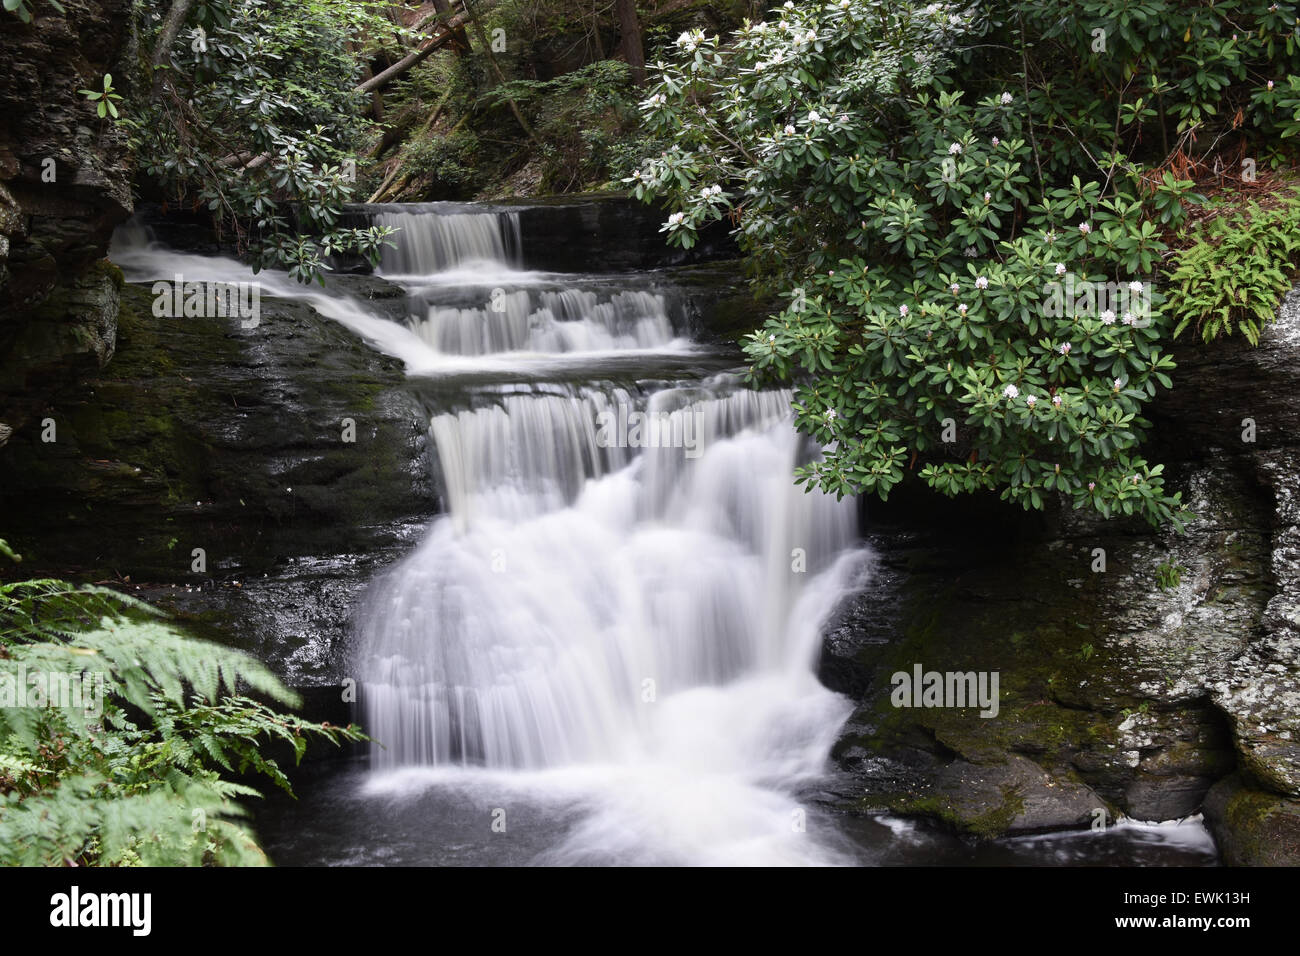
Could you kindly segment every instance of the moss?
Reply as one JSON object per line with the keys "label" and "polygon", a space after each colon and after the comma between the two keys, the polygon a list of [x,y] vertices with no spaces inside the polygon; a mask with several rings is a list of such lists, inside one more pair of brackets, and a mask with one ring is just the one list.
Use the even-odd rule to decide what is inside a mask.
{"label": "moss", "polygon": [[105,257],[94,264],[91,269],[109,278],[118,294],[123,291],[125,284],[125,277],[122,269]]}
{"label": "moss", "polygon": [[1248,860],[1259,861],[1268,860],[1277,848],[1273,845],[1276,837],[1275,817],[1282,816],[1279,798],[1275,795],[1243,788],[1227,802],[1224,814],[1225,823],[1231,828],[1238,853]]}
{"label": "moss", "polygon": [[987,840],[1003,836],[1017,817],[1023,813],[1025,806],[1023,797],[1019,788],[1014,786],[1004,786],[999,789],[1003,798],[1000,804],[981,813],[971,814],[958,804],[944,796],[919,796],[909,795],[892,798],[886,801],[888,807],[894,812],[905,815],[929,817],[959,831]]}

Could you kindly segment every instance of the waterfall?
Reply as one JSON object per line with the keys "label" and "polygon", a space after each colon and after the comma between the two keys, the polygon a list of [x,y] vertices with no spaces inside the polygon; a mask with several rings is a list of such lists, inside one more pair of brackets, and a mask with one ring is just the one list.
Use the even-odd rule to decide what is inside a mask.
{"label": "waterfall", "polygon": [[460,265],[487,262],[515,264],[521,249],[518,212],[468,212],[444,211],[443,204],[426,204],[397,210],[388,210],[375,214],[374,225],[397,228],[400,236],[397,246],[384,246],[381,266],[386,274],[424,275],[447,270]]}
{"label": "waterfall", "polygon": [[[383,744],[371,756],[381,790],[417,770],[446,783],[448,774],[509,774],[513,784],[599,770],[601,798],[572,839],[549,851],[554,861],[590,861],[609,851],[611,829],[647,840],[677,799],[700,801],[721,784],[741,824],[723,823],[705,843],[718,860],[746,859],[749,840],[762,861],[829,859],[816,839],[790,840],[795,801],[786,788],[817,775],[849,705],[814,679],[821,625],[838,600],[860,582],[864,553],[855,543],[854,504],[795,487],[792,470],[812,452],[792,426],[789,392],[744,390],[732,374],[635,388],[575,383],[479,385],[464,407],[433,416],[429,425],[448,506],[415,552],[375,583],[361,615],[359,672],[367,731]],[[379,222],[404,222],[412,244],[383,262],[411,290],[411,330],[435,352],[452,358],[534,352],[539,363],[573,352],[636,353],[665,348],[678,341],[683,324],[663,294],[624,289],[614,276],[585,289],[522,272],[513,277],[517,224],[495,215],[393,213]],[[680,790],[645,817],[658,777],[671,778]],[[610,794],[610,783],[630,777],[651,789]],[[695,808],[686,823],[693,828],[722,810]],[[494,222],[501,234],[495,242],[480,231]],[[683,844],[673,850],[695,859],[699,850]]]}
{"label": "waterfall", "polygon": [[471,356],[514,351],[547,352],[573,352],[655,348],[671,345],[675,338],[674,324],[663,296],[643,291],[619,291],[603,299],[593,291],[574,289],[543,290],[539,292],[522,289],[507,293],[498,286],[488,292],[484,306],[467,308],[454,305],[427,304],[423,316],[416,314],[412,321],[412,330],[439,353]]}
{"label": "waterfall", "polygon": [[[741,391],[679,410],[678,415],[700,411],[714,427],[698,460],[666,447],[617,469],[620,457],[602,455],[594,440],[593,400],[518,395],[494,409],[437,417],[432,426],[452,508],[410,559],[378,584],[364,620],[366,727],[387,746],[375,752],[378,767],[451,764],[541,768],[579,761],[612,760],[628,745],[646,744],[658,700],[699,687],[809,672],[817,651],[819,602],[845,585],[846,564],[835,561],[853,540],[852,504],[803,494],[790,483],[799,443],[784,413],[762,415],[760,396]],[[811,582],[823,571],[835,586],[804,588],[790,565],[796,547],[808,555]],[[720,426],[747,413],[752,426],[729,433]]]}
{"label": "waterfall", "polygon": [[447,378],[428,423],[446,507],[412,552],[373,582],[359,611],[356,660],[364,728],[376,741],[367,791],[387,800],[430,787],[488,808],[565,806],[564,831],[534,855],[537,862],[842,863],[834,832],[800,794],[817,781],[851,704],[815,679],[822,627],[839,600],[863,584],[867,554],[857,538],[854,504],[794,486],[793,469],[819,452],[794,430],[788,391],[748,391],[734,372],[705,371],[705,348],[689,341],[679,298],[663,289],[630,288],[628,276],[558,276],[525,271],[517,213],[431,206],[378,211],[374,221],[402,228],[381,270],[408,291],[406,319],[398,321],[338,292],[301,287],[277,272],[252,273],[235,260],[170,253],[125,234],[113,253],[130,277],[255,281],[268,293],[298,298],[403,361],[412,376]]}

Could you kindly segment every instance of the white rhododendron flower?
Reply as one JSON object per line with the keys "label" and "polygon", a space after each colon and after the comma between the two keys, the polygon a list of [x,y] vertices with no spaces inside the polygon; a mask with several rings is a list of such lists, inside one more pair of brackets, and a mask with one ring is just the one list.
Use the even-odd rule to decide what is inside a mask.
{"label": "white rhododendron flower", "polygon": [[698,49],[704,40],[703,32],[698,30],[693,32],[688,31],[681,34],[676,41],[677,46],[684,49],[688,52],[693,52]]}

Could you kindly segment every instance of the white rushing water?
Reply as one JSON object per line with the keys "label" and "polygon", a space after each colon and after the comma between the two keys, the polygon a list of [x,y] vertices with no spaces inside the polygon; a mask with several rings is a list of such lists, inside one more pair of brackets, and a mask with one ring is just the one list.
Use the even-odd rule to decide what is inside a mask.
{"label": "white rushing water", "polygon": [[[300,283],[277,269],[257,272],[235,258],[179,252],[152,241],[146,230],[131,223],[117,229],[111,256],[130,281],[245,284],[256,286],[261,294],[305,302],[320,314],[353,330],[373,347],[404,362],[408,374],[433,377],[475,374],[589,372],[613,358],[683,357],[695,352],[693,345],[675,330],[662,295],[613,289],[600,296],[586,289],[550,288],[565,278],[517,269],[506,261],[477,258],[510,247],[504,239],[489,243],[483,234],[488,225],[513,222],[496,214],[391,214],[403,225],[402,243],[413,242],[416,249],[451,248],[427,254],[431,268],[448,262],[448,269],[425,274],[387,276],[410,290],[406,323],[396,322],[356,298]],[[422,268],[420,254],[385,252],[394,269]],[[439,305],[439,300],[450,291],[479,300],[476,307]],[[427,234],[410,224],[431,221]]]}
{"label": "white rushing water", "polygon": [[393,276],[425,276],[448,271],[460,266],[479,267],[483,266],[518,265],[520,256],[520,232],[519,213],[510,211],[466,212],[440,204],[422,204],[399,208],[387,207],[374,215],[374,225],[396,228],[401,233],[397,245],[384,247],[381,266],[385,274]]}
{"label": "white rushing water", "polygon": [[[436,786],[484,807],[484,826],[518,820],[517,807],[549,806],[565,821],[539,863],[843,863],[828,825],[798,794],[817,779],[850,705],[815,679],[821,628],[840,598],[862,584],[866,555],[856,540],[855,505],[795,487],[791,472],[810,451],[792,427],[788,393],[743,391],[731,375],[650,388],[569,384],[477,384],[458,407],[433,417],[429,424],[448,512],[434,520],[417,549],[375,583],[360,614],[357,672],[362,685],[363,726],[377,741],[369,790],[386,798]],[[263,272],[257,279],[267,293],[303,299],[423,376],[464,367],[554,374],[577,352],[599,367],[602,356],[650,356],[693,349],[664,296],[590,281],[580,289],[520,269],[518,223],[511,213],[382,212],[378,221],[403,228],[382,270],[408,287],[411,315],[403,326],[355,302]],[[167,252],[126,236],[113,251],[130,278],[252,279],[237,261]],[[653,413],[659,447],[641,447],[648,433],[622,430],[641,412]]]}
{"label": "white rushing water", "polygon": [[[497,793],[506,819],[512,800],[575,800],[569,835],[545,856],[551,862],[827,863],[839,859],[797,802],[795,789],[818,775],[850,705],[814,678],[822,624],[840,597],[860,583],[864,552],[855,549],[854,505],[794,487],[792,473],[803,447],[791,424],[788,394],[743,391],[727,376],[638,396],[622,389],[563,386],[498,388],[472,407],[436,416],[431,424],[450,514],[435,521],[422,545],[373,587],[360,635],[366,728],[385,746],[375,751],[376,791],[437,784]],[[487,262],[477,285],[496,288],[500,308],[429,305],[415,329],[438,351],[470,355],[524,350],[557,355],[573,349],[630,350],[668,346],[677,334],[661,296],[623,291],[502,289],[499,263]],[[424,215],[403,220],[409,244],[391,265],[428,297],[441,267],[465,268],[485,248],[483,217]],[[612,447],[600,424],[650,411],[662,425],[659,447]]]}

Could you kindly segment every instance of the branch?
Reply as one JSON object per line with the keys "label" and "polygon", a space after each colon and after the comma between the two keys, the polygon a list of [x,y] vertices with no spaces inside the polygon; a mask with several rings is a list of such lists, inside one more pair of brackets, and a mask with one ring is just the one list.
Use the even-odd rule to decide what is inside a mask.
{"label": "branch", "polygon": [[169,67],[170,51],[196,0],[174,0],[163,23],[151,60],[153,75],[153,89],[156,94],[161,92],[166,79],[165,66]]}
{"label": "branch", "polygon": [[430,38],[418,49],[387,69],[358,85],[355,91],[368,92],[403,74],[445,45],[454,37],[456,29],[463,26],[469,19],[467,14],[462,13],[454,17],[443,25],[443,31]]}

